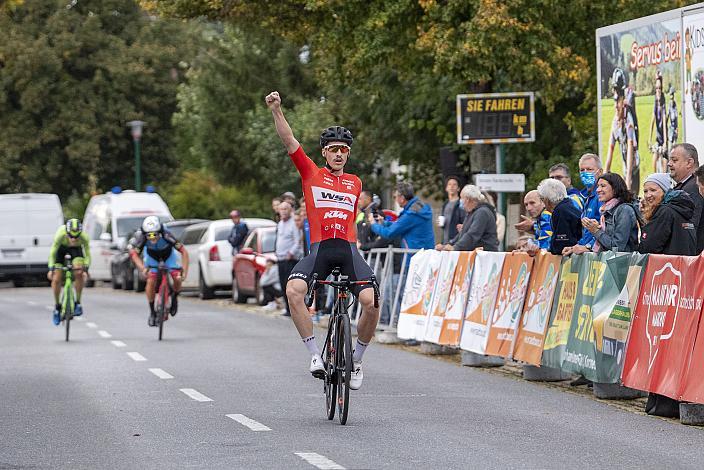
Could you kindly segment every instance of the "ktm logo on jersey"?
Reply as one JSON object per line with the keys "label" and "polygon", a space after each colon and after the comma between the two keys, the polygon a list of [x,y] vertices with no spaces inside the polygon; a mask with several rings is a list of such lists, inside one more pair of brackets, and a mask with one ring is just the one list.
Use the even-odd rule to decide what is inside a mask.
{"label": "ktm logo on jersey", "polygon": [[348,220],[347,219],[349,215],[350,214],[335,210],[334,211],[330,211],[326,212],[323,218],[326,219],[332,218],[336,218],[344,220]]}

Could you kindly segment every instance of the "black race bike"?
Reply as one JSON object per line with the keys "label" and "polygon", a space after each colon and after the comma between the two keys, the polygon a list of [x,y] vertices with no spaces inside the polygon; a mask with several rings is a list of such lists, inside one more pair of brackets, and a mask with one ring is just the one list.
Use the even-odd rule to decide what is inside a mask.
{"label": "black race bike", "polygon": [[307,301],[308,308],[313,304],[313,293],[318,286],[328,285],[333,287],[335,303],[332,311],[324,344],[322,357],[325,368],[324,391],[326,398],[326,412],[329,420],[333,420],[337,406],[339,420],[342,425],[346,424],[349,410],[349,384],[353,368],[352,355],[352,337],[350,321],[348,310],[351,306],[351,287],[356,286],[371,285],[374,289],[374,305],[378,308],[379,294],[379,289],[374,275],[370,280],[360,281],[350,281],[348,276],[341,275],[340,269],[336,267],[332,272],[333,279],[329,281],[322,281],[317,279],[317,274],[314,274],[308,290]]}

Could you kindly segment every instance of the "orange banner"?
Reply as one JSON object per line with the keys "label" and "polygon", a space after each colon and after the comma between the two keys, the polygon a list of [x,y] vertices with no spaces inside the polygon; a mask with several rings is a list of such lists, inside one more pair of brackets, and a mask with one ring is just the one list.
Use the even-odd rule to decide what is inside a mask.
{"label": "orange banner", "polygon": [[540,367],[546,331],[549,324],[550,314],[559,274],[562,257],[543,252],[535,257],[535,259],[528,288],[523,314],[517,333],[513,355],[515,360],[523,361]]}
{"label": "orange banner", "polygon": [[440,336],[438,344],[452,346],[458,346],[460,342],[461,332],[463,320],[467,303],[476,252],[475,251],[469,252],[464,251],[460,253],[450,294],[446,307]]}
{"label": "orange banner", "polygon": [[460,251],[443,251],[441,254],[441,267],[438,273],[434,296],[428,312],[427,322],[425,336],[425,341],[431,342],[437,344],[439,340],[448,302],[452,287],[457,265],[460,255]]}
{"label": "orange banner", "polygon": [[517,326],[519,322],[530,277],[534,259],[526,253],[516,252],[505,256],[497,297],[490,325],[486,354],[504,357],[509,357],[512,351]]}

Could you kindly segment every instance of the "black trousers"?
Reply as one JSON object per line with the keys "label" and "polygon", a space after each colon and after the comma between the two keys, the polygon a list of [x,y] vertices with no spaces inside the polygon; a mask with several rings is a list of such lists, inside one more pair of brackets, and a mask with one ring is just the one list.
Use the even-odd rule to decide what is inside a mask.
{"label": "black trousers", "polygon": [[292,271],[298,260],[279,260],[278,263],[278,268],[280,284],[281,284],[287,313],[291,314],[286,293],[286,286],[288,278]]}
{"label": "black trousers", "polygon": [[277,298],[282,296],[282,292],[274,287],[274,285],[262,286],[264,297],[264,305],[265,305],[273,301]]}

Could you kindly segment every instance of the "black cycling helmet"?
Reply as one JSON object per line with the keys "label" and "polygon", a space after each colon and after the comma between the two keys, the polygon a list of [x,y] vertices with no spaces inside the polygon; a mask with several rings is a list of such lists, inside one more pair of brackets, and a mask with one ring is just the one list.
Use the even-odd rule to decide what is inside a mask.
{"label": "black cycling helmet", "polygon": [[626,78],[623,70],[619,68],[615,68],[613,72],[611,80],[613,89],[615,93],[613,98],[617,99],[620,97],[624,96],[626,85]]}
{"label": "black cycling helmet", "polygon": [[325,129],[322,133],[320,137],[320,146],[324,148],[329,142],[333,142],[337,141],[346,143],[347,145],[351,146],[353,142],[353,137],[351,132],[347,128],[340,126],[332,126]]}

